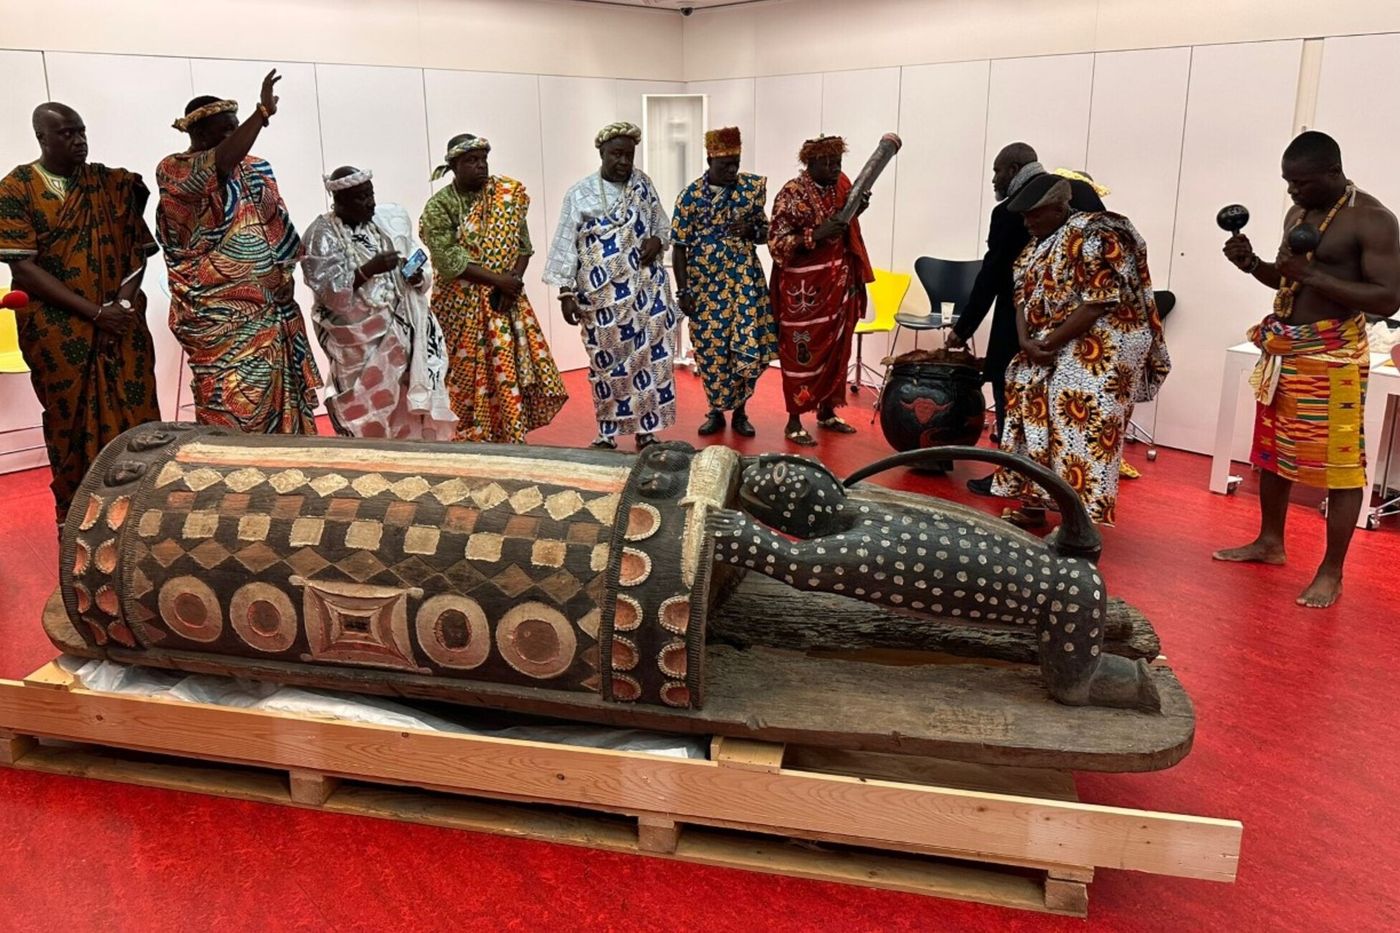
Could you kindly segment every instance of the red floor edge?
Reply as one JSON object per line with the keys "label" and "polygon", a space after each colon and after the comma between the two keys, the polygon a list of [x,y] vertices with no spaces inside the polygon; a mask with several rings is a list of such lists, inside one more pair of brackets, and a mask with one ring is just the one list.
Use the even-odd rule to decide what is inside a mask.
{"label": "red floor edge", "polygon": [[[1256,527],[1258,502],[1250,482],[1229,498],[1207,492],[1208,459],[1167,449],[1149,463],[1140,444],[1126,453],[1144,477],[1122,484],[1118,527],[1106,530],[1102,565],[1111,593],[1140,606],[1161,634],[1165,654],[1196,703],[1198,726],[1194,750],[1180,766],[1153,774],[1082,776],[1081,795],[1089,802],[1238,819],[1245,825],[1238,881],[1226,884],[1103,870],[1090,887],[1090,928],[1110,930],[1400,930],[1399,853],[1393,793],[1400,755],[1400,537],[1393,519],[1356,536],[1341,603],[1329,612],[1303,610],[1292,603],[1322,556],[1323,521],[1313,500],[1297,502],[1290,513],[1288,567],[1266,568],[1212,563],[1211,549],[1248,540]],[[420,929],[965,930],[1081,930],[1086,922],[924,897],[425,827],[0,769],[0,930],[416,930]],[[7,560],[0,595],[0,676],[20,677],[54,656],[40,628],[40,606],[56,584],[56,554],[46,470],[0,476],[0,536]],[[745,453],[788,449],[777,373],[765,377],[749,410],[759,436],[696,438],[705,403],[697,380],[681,372],[679,422],[665,438],[727,442]],[[860,431],[851,437],[821,433],[816,454],[841,475],[890,452],[870,418],[868,389],[843,413]],[[553,425],[531,436],[536,443],[580,445],[590,440],[592,420],[585,373],[566,375],[572,399]],[[894,471],[880,481],[997,510],[1002,504],[969,496],[962,483],[987,468],[968,464],[943,480]]]}

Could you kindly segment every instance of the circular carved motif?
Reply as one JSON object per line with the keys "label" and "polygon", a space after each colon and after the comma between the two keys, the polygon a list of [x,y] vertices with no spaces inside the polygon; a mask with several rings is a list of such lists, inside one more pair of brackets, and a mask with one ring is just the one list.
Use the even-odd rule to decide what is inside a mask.
{"label": "circular carved motif", "polygon": [[415,620],[415,628],[420,646],[430,659],[443,666],[456,669],[472,669],[484,662],[489,655],[491,646],[490,626],[481,607],[475,600],[455,594],[442,594],[425,601],[418,611]]}
{"label": "circular carved motif", "polygon": [[552,678],[566,671],[572,665],[577,645],[577,639],[571,624],[560,612],[542,603],[527,602],[510,609],[497,625],[496,644],[502,656],[512,668],[528,676],[540,679]]}
{"label": "circular carved motif", "polygon": [[616,598],[614,613],[614,631],[631,631],[637,629],[640,625],[642,617],[642,611],[638,602],[630,596],[619,594]]}
{"label": "circular carved motif", "polygon": [[625,536],[628,541],[635,541],[644,540],[654,535],[660,526],[661,520],[660,514],[656,507],[647,503],[637,503],[630,508]]}
{"label": "circular carved motif", "polygon": [[233,629],[244,642],[256,650],[268,653],[279,653],[288,650],[295,642],[298,631],[298,616],[290,598],[270,583],[254,582],[242,586],[230,599],[229,618]]}
{"label": "circular carved motif", "polygon": [[687,671],[687,656],[686,645],[679,641],[673,641],[665,646],[658,655],[658,664],[661,671],[668,676],[676,678],[685,678]]}
{"label": "circular carved motif", "polygon": [[612,677],[612,686],[613,698],[618,701],[631,702],[641,698],[641,688],[639,683],[631,677],[615,673]]}
{"label": "circular carved motif", "polygon": [[116,539],[112,538],[101,543],[96,549],[94,561],[98,570],[109,575],[115,571],[118,558]]}
{"label": "circular carved motif", "polygon": [[210,643],[218,639],[223,629],[223,617],[222,608],[215,593],[209,586],[193,576],[180,576],[167,581],[161,588],[158,598],[158,607],[162,619],[174,634],[195,642]]}
{"label": "circular carved motif", "polygon": [[636,646],[626,638],[615,637],[612,644],[611,657],[611,666],[614,671],[629,671],[636,667],[639,659]]}
{"label": "circular carved motif", "polygon": [[664,601],[659,608],[659,621],[663,628],[677,635],[684,635],[688,628],[691,607],[689,598],[685,596],[675,596]]}
{"label": "circular carved motif", "polygon": [[652,566],[650,557],[643,552],[632,548],[624,548],[621,561],[619,581],[622,586],[635,586],[645,581],[650,574]]}
{"label": "circular carved motif", "polygon": [[660,690],[661,699],[667,705],[680,708],[688,708],[691,704],[691,697],[689,688],[683,683],[673,682],[667,682]]}

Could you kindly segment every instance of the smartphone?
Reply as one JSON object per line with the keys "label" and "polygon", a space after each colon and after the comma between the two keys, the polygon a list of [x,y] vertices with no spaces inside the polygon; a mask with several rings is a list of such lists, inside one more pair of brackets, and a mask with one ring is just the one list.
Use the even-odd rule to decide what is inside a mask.
{"label": "smartphone", "polygon": [[402,274],[405,279],[411,279],[420,271],[426,262],[428,257],[424,250],[420,247],[412,254],[402,268]]}

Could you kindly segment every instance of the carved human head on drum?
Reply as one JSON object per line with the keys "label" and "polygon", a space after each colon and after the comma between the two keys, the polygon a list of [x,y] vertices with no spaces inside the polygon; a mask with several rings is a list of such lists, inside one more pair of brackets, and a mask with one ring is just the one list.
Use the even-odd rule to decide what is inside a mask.
{"label": "carved human head on drum", "polygon": [[783,454],[761,456],[747,465],[743,471],[739,492],[740,505],[747,513],[782,532],[804,538],[816,537],[844,530],[845,491],[840,481],[821,464],[806,458]]}

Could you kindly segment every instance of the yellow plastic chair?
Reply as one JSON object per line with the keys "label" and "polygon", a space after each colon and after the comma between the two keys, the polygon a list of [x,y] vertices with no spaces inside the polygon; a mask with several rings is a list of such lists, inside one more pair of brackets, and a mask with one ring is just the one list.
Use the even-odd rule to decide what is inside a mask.
{"label": "yellow plastic chair", "polygon": [[[0,373],[24,373],[30,371],[19,348],[16,317],[14,311],[9,309],[0,309]],[[8,289],[0,288],[0,298],[8,293]]]}
{"label": "yellow plastic chair", "polygon": [[[867,334],[890,334],[895,328],[897,315],[911,283],[911,275],[879,269],[874,269],[875,281],[867,285],[869,300],[874,313],[871,318],[858,321],[855,330],[856,347],[855,360],[850,364],[848,380],[852,392],[857,392],[866,384],[883,386],[884,378],[880,371],[864,362],[863,353],[863,336]],[[867,374],[873,378],[867,383],[864,378]]]}

